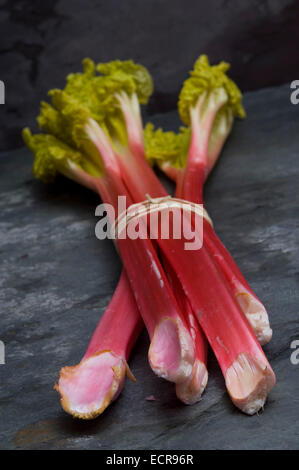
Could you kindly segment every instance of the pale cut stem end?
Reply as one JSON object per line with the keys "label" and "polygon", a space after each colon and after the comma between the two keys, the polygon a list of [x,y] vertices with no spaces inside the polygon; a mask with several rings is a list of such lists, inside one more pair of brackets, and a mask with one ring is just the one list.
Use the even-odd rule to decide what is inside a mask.
{"label": "pale cut stem end", "polygon": [[241,353],[233,363],[227,370],[225,377],[226,387],[234,404],[243,412],[249,415],[252,415],[258,412],[265,404],[268,393],[272,389],[276,382],[275,375],[268,363],[263,363],[254,357],[247,353]]}
{"label": "pale cut stem end", "polygon": [[124,385],[125,376],[128,371],[127,361],[110,351],[101,351],[82,361],[77,365],[72,367],[63,367],[60,372],[58,383],[53,387],[60,395],[62,408],[68,413],[77,418],[86,419],[92,419],[97,417],[107,408],[110,403],[118,397]]}
{"label": "pale cut stem end", "polygon": [[187,329],[182,323],[180,319],[164,318],[160,322],[156,327],[151,343],[148,355],[150,365],[155,374],[169,381],[176,383],[183,383],[191,374],[194,361],[194,346],[193,341]]}
{"label": "pale cut stem end", "polygon": [[208,378],[208,372],[205,364],[196,358],[193,367],[192,372],[189,378],[184,382],[176,385],[176,395],[184,404],[188,405],[192,405],[196,403],[200,400],[205,389],[207,384]]}
{"label": "pale cut stem end", "polygon": [[259,343],[262,345],[269,343],[272,337],[272,330],[270,326],[269,318],[266,310],[263,304],[251,294],[244,292],[237,294],[236,298],[242,310],[245,314],[250,324]]}

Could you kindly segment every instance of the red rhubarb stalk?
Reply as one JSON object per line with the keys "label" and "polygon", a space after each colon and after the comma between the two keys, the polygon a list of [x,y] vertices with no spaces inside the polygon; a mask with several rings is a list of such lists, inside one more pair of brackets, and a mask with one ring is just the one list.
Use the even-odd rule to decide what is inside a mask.
{"label": "red rhubarb stalk", "polygon": [[[55,386],[61,397],[61,404],[65,411],[78,418],[87,419],[95,418],[104,411],[111,402],[116,399],[123,387],[126,374],[133,379],[127,364],[130,352],[141,330],[143,323],[125,271],[123,271],[116,290],[93,335],[85,354],[78,365],[71,367],[62,367],[58,382]],[[82,170],[79,164],[82,158],[79,152],[58,140],[53,135],[41,134],[31,135],[29,129],[23,129],[24,142],[34,154],[34,175],[46,182],[54,178],[56,171],[93,191],[97,190],[94,177]],[[102,177],[102,190],[108,197],[109,193]]]}
{"label": "red rhubarb stalk", "polygon": [[[190,110],[191,128],[191,139],[187,159],[186,168],[183,177],[177,187],[176,196],[199,204],[203,204],[203,185],[211,168],[211,163],[209,157],[209,143],[212,138],[212,134],[213,124],[218,112],[228,100],[225,92],[223,98],[219,98],[220,93],[218,89],[217,98],[211,93],[205,108],[205,112],[202,112],[203,102],[200,97],[196,106]],[[207,220],[203,220],[204,245],[213,257],[217,266],[228,282],[241,308],[247,317],[260,344],[263,345],[269,342],[272,336],[272,329],[270,328],[268,315],[266,309],[253,292],[228,251],[224,246]],[[227,127],[230,129],[231,125],[231,118],[229,114]]]}
{"label": "red rhubarb stalk", "polygon": [[[81,152],[80,168],[95,178],[95,187],[104,202],[112,205],[117,216],[117,196],[126,196],[128,206],[132,202],[120,177],[120,170],[114,155],[111,143],[107,135],[115,129],[122,133],[123,128],[114,96],[119,82],[119,92],[123,88],[131,90],[135,83],[125,71],[127,67],[136,75],[136,86],[141,99],[146,100],[151,89],[151,85],[144,68],[129,61],[124,63],[101,64],[102,77],[95,76],[94,64],[87,60],[83,74],[72,74],[68,76],[68,82],[64,91],[56,90],[49,92],[53,104],[42,107],[38,122],[43,129]],[[134,240],[118,238],[117,244],[140,311],[151,339],[149,354],[150,364],[155,373],[171,381],[178,382],[182,381],[191,373],[194,357],[193,343],[182,314],[179,309],[153,245],[147,237]],[[111,67],[121,69],[111,79],[109,73]],[[112,112],[111,118],[104,119],[106,112]],[[146,226],[141,224],[141,230],[146,236]],[[113,90],[112,99],[109,93],[109,89]],[[162,348],[162,344],[167,345],[167,350]]]}
{"label": "red rhubarb stalk", "polygon": [[[101,321],[94,332],[87,349],[84,355],[83,360],[88,358],[99,351],[99,349],[106,350],[113,349],[114,353],[128,360],[131,351],[143,326],[143,324],[133,296],[131,294],[131,288],[125,271],[123,270],[119,281],[117,287],[109,304],[101,318]],[[114,321],[117,317],[117,329]],[[130,335],[126,334],[127,331],[131,332]]]}
{"label": "red rhubarb stalk", "polygon": [[[125,362],[131,346],[135,340],[140,327],[136,303],[131,293],[133,289],[128,289],[128,282],[123,274],[119,287],[92,340],[87,352],[79,365],[72,368],[63,368],[56,389],[60,392],[63,408],[75,416],[88,419],[99,415],[119,393],[123,384],[124,373],[128,369]],[[185,380],[191,373],[194,353],[192,340],[184,318],[180,312],[165,275],[150,240],[128,240],[119,240],[119,249],[126,260],[130,281],[134,283],[134,291],[137,297],[138,304],[145,314],[147,327],[152,340],[149,355],[150,364],[155,372],[166,379],[178,382]],[[108,161],[109,174],[102,173],[88,157],[70,147],[51,135],[45,134],[31,135],[27,128],[23,133],[24,141],[35,154],[34,171],[36,176],[44,181],[51,181],[57,171],[87,187],[99,192],[103,200],[117,209],[118,194],[128,195],[119,177],[119,171],[110,154]],[[99,144],[104,156],[106,156],[105,137]],[[92,373],[98,370],[101,374],[101,380],[93,380]],[[126,322],[125,326],[118,329],[122,322]],[[121,301],[125,291],[127,297]],[[86,173],[86,167],[90,173]]]}
{"label": "red rhubarb stalk", "polygon": [[[167,240],[161,238],[157,241],[163,253],[168,259],[180,281],[189,300],[193,310],[214,351],[223,373],[228,391],[234,403],[244,412],[250,414],[256,413],[264,404],[268,393],[275,383],[275,376],[251,328],[249,323],[232,294],[228,283],[216,267],[212,257],[204,245],[202,249],[190,252],[183,249],[184,240],[171,239]],[[161,188],[161,184],[140,154],[134,155],[132,151],[118,155],[122,170],[122,176],[135,202],[145,200],[146,194],[150,192],[151,197],[160,197],[165,195],[165,190]],[[124,115],[130,113],[130,108],[121,104]],[[196,175],[191,171],[192,177]],[[126,132],[131,132],[129,127]]]}
{"label": "red rhubarb stalk", "polygon": [[[182,120],[191,128],[182,128],[179,134],[164,132],[160,129],[154,132],[151,124],[147,125],[145,131],[147,146],[147,156],[158,163],[162,170],[176,182],[176,196],[199,204],[203,204],[203,184],[218,158],[222,148],[231,130],[234,116],[244,117],[245,113],[241,103],[241,94],[237,87],[227,76],[225,72],[228,68],[228,64],[222,63],[216,66],[210,66],[206,56],[201,56],[196,63],[189,79],[184,82],[179,101],[179,109]],[[214,259],[215,263],[228,282],[233,293],[242,310],[247,317],[261,345],[268,343],[272,336],[268,315],[264,306],[252,290],[228,251],[224,246],[209,223],[204,219],[204,244]]]}
{"label": "red rhubarb stalk", "polygon": [[[200,291],[206,277],[210,288],[214,281],[216,286],[218,273],[212,260],[205,249],[191,252],[183,251],[184,240],[159,240],[159,244],[172,265],[173,269],[180,280],[192,306],[215,352],[224,373],[228,389],[235,403],[247,412],[255,412],[261,405],[274,382],[274,375],[270,368],[249,327],[245,317],[241,315],[241,327],[239,324],[240,308],[229,292],[224,280],[219,276],[218,282],[228,297],[213,299],[209,304],[208,289]],[[59,111],[63,110],[60,117],[67,140],[88,154],[90,150],[90,140],[95,143],[106,165],[107,176],[113,181],[112,190],[119,194],[125,194],[120,187],[117,172],[113,172],[113,165],[109,167],[108,160],[113,159],[110,155],[107,160],[104,154],[107,149],[100,148],[100,141],[103,145],[103,138],[98,133],[99,143],[95,142],[94,137],[89,135],[86,140],[86,132],[82,140],[82,122],[89,121],[89,109],[92,102],[86,88],[82,94],[82,85],[81,76],[77,82],[77,76],[72,76],[72,83],[66,93],[52,93],[52,102],[55,108]],[[230,369],[237,370],[239,365],[247,354],[251,362],[261,360],[262,365],[266,368],[258,377],[258,369],[252,373],[253,379],[248,380],[248,372],[243,377],[239,373],[238,378],[241,384],[241,396],[235,382],[231,378]],[[120,116],[112,112],[112,116],[105,123],[104,127],[110,135],[116,148],[115,130],[119,130],[121,122]],[[126,93],[132,97],[134,94],[132,80],[125,82],[123,74],[114,74],[112,82],[115,93],[115,84],[121,75],[121,87],[125,87]],[[83,78],[93,83],[90,90],[92,96],[96,99],[102,92],[102,97],[106,99],[107,94],[105,90],[109,88],[109,79],[102,87],[103,81],[101,76],[98,82],[103,89],[94,94],[94,81],[89,76]],[[124,246],[122,256],[127,256],[126,267],[128,274],[136,258],[135,254],[131,248]],[[141,190],[140,185],[129,187],[130,194],[136,202],[144,199],[145,195]],[[51,126],[51,122],[44,115],[44,128],[54,134],[59,133],[60,126]],[[228,355],[228,359],[223,358],[213,340],[215,333]],[[153,197],[164,195],[160,191],[156,191],[152,180],[146,192]],[[118,61],[101,68],[105,76],[109,75],[111,68],[119,67]],[[147,253],[142,244],[134,244],[138,253]],[[127,174],[135,167],[130,163],[125,174],[122,167],[122,176],[125,180]],[[120,138],[117,153],[123,153],[118,150],[125,145],[124,140]],[[239,329],[241,333],[241,340],[246,339],[245,345],[238,342]],[[90,152],[93,162],[98,161],[98,156]],[[141,266],[148,268],[148,264],[140,258]],[[163,271],[158,280],[167,281]],[[94,119],[99,108],[95,107],[92,113]],[[159,336],[158,340],[162,350],[164,343]],[[225,332],[225,338],[220,338],[219,332]],[[133,158],[125,158],[126,166]],[[136,158],[138,165],[145,160]],[[119,239],[119,248],[120,252],[123,241]],[[101,124],[102,115],[100,111],[98,120]],[[217,326],[213,325],[215,319],[220,321],[219,326],[216,320]],[[209,270],[209,275],[205,276],[204,270]],[[111,100],[107,105],[111,111]],[[175,355],[171,360],[172,365],[175,361]],[[166,330],[173,334],[166,324]],[[133,148],[137,156],[140,152]],[[83,102],[82,106],[78,104],[78,100]],[[162,330],[162,338],[165,325],[165,321]],[[70,92],[73,97],[67,98]],[[208,313],[212,306],[212,314]],[[138,174],[142,176],[143,169]],[[192,266],[194,260],[196,268]],[[142,293],[142,286],[138,287]],[[122,130],[119,135],[124,135]],[[92,77],[95,72],[91,71]],[[155,263],[152,268],[159,264]]]}
{"label": "red rhubarb stalk", "polygon": [[[141,224],[140,238],[133,240],[126,238],[118,238],[117,245],[141,314],[151,339],[151,344],[148,355],[151,367],[156,374],[168,380],[178,383],[182,382],[190,375],[194,360],[193,343],[186,324],[184,317],[180,311],[154,247],[148,237],[142,235],[142,230],[146,231],[146,226]],[[127,206],[131,205],[131,198],[118,175],[118,171],[112,163],[115,158],[109,139],[97,123],[90,119],[85,127],[86,134],[99,151],[99,156],[102,160],[109,183],[109,199],[104,196],[99,178],[96,183],[103,201],[113,205],[117,216],[117,196],[126,196]]]}
{"label": "red rhubarb stalk", "polygon": [[179,384],[176,384],[176,394],[179,399],[186,404],[191,405],[199,401],[206,387],[208,379],[207,362],[207,342],[200,326],[194,315],[189,301],[185,294],[181,284],[167,259],[164,256],[163,262],[171,287],[174,293],[181,311],[183,311],[195,345],[195,359],[191,375],[187,379],[187,380]]}
{"label": "red rhubarb stalk", "polygon": [[[58,383],[55,387],[61,397],[61,404],[64,410],[76,417],[84,419],[91,419],[96,417],[104,411],[110,403],[117,398],[123,387],[126,373],[133,380],[135,380],[127,364],[131,350],[142,328],[143,324],[133,296],[131,294],[131,288],[124,270],[116,290],[91,339],[88,347],[81,361],[78,365],[70,367],[63,367],[60,372]],[[115,321],[117,318],[117,326]]]}

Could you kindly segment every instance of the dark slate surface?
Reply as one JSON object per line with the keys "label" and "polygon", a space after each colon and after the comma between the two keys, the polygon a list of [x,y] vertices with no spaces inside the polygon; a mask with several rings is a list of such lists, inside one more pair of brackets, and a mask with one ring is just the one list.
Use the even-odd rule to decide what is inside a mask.
{"label": "dark slate surface", "polygon": [[80,68],[82,58],[88,56],[97,61],[132,58],[148,67],[154,78],[155,90],[149,109],[152,113],[175,108],[178,92],[184,79],[199,54],[207,53],[213,62],[226,60],[232,63],[231,75],[243,90],[251,90],[281,84],[298,78],[299,30],[299,4],[297,0],[253,0],[249,1],[204,0],[75,0],[0,0],[0,79],[6,83],[6,105],[0,108],[0,150],[14,149],[22,146],[20,130],[25,124],[33,126],[40,100],[44,98],[48,89],[63,86],[65,77],[70,72]]}
{"label": "dark slate surface", "polygon": [[[234,408],[226,394],[222,377],[214,358],[210,355],[209,367],[210,375],[207,391],[199,404],[189,407],[178,403],[172,385],[155,377],[147,365],[146,356],[148,341],[146,334],[142,335],[132,355],[131,366],[138,382],[134,384],[128,381],[120,398],[99,418],[91,422],[77,422],[61,411],[57,394],[52,389],[61,366],[74,364],[80,360],[90,336],[114,289],[120,272],[120,263],[110,241],[97,241],[94,235],[96,196],[61,178],[54,185],[46,187],[32,178],[30,153],[23,149],[2,154],[0,159],[1,191],[0,251],[1,257],[0,275],[1,321],[0,339],[6,344],[6,365],[0,365],[0,448],[53,449],[248,449],[298,448],[299,436],[298,414],[299,410],[299,367],[290,363],[290,342],[299,338],[298,303],[299,208],[298,187],[299,168],[298,153],[299,108],[290,104],[288,85],[246,94],[245,100],[248,116],[247,120],[236,124],[219,164],[207,185],[206,195],[207,205],[218,232],[269,311],[274,331],[273,340],[265,349],[277,376],[278,384],[271,393],[264,411],[257,416],[247,417]],[[178,124],[176,115],[171,113],[154,117],[155,121],[170,127]],[[157,401],[149,402],[144,399],[153,393]]]}

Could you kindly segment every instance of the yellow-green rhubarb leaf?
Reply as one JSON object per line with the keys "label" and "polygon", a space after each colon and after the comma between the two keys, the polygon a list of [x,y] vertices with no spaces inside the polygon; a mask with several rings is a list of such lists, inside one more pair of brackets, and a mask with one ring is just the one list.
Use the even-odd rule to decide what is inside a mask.
{"label": "yellow-green rhubarb leaf", "polygon": [[34,156],[33,172],[35,177],[47,183],[53,181],[57,172],[67,172],[69,167],[69,162],[75,163],[76,165],[81,166],[84,159],[81,153],[58,139],[54,136],[49,134],[38,134],[32,135],[29,128],[24,128],[22,132],[22,136],[25,144],[32,152]]}
{"label": "yellow-green rhubarb leaf", "polygon": [[245,118],[245,111],[242,104],[242,93],[236,84],[225,74],[231,65],[225,62],[221,62],[217,65],[211,66],[206,55],[201,55],[195,63],[193,70],[190,72],[190,76],[184,83],[179,97],[178,108],[181,119],[186,125],[190,125],[190,109],[196,106],[200,97],[204,97],[203,113],[212,92],[217,103],[217,95],[219,95],[219,99],[223,99],[224,92],[226,96],[226,101],[220,110],[228,115],[237,116]]}
{"label": "yellow-green rhubarb leaf", "polygon": [[147,104],[149,98],[153,92],[153,83],[152,78],[150,74],[147,69],[143,66],[135,63],[131,60],[123,61],[117,60],[106,63],[101,63],[97,65],[97,70],[103,75],[107,77],[120,77],[125,76],[129,77],[133,80],[134,86],[134,90],[129,91],[125,90],[123,91],[127,91],[129,95],[134,92],[136,93],[141,104]]}
{"label": "yellow-green rhubarb leaf", "polygon": [[144,140],[146,159],[152,164],[156,163],[158,166],[162,166],[165,162],[174,168],[185,168],[191,133],[190,128],[185,127],[181,127],[179,132],[177,133],[170,131],[163,131],[163,129],[159,128],[155,130],[153,123],[147,123],[144,129]]}

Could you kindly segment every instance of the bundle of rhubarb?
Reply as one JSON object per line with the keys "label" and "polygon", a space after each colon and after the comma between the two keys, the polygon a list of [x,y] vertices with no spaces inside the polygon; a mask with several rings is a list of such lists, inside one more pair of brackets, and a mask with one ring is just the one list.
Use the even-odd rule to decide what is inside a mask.
{"label": "bundle of rhubarb", "polygon": [[[215,233],[212,222],[203,205],[203,185],[219,156],[236,117],[245,117],[241,93],[236,84],[225,75],[229,64],[210,65],[207,56],[201,56],[183,85],[178,102],[178,111],[184,125],[178,133],[166,132],[149,124],[143,129],[140,105],[146,104],[153,90],[152,78],[144,67],[131,61],[116,61],[96,65],[89,59],[83,60],[83,72],[68,75],[65,88],[50,90],[51,104],[42,101],[37,123],[44,132],[32,135],[28,128],[23,130],[24,141],[34,154],[34,175],[45,182],[53,181],[57,172],[98,193],[106,208],[116,235],[115,243],[124,267],[117,288],[92,337],[81,362],[75,366],[62,368],[55,388],[59,392],[63,409],[77,418],[89,419],[100,415],[122,390],[126,374],[135,381],[128,365],[129,356],[144,323],[150,338],[148,357],[150,367],[158,376],[175,383],[177,397],[187,404],[194,404],[200,399],[208,381],[207,362],[208,342],[222,370],[227,390],[234,404],[245,413],[254,414],[263,407],[269,392],[275,383],[275,376],[261,346],[271,339],[272,334],[266,309],[251,289],[232,258]],[[152,236],[149,220],[153,214],[161,214],[166,208],[169,212],[169,225],[177,220],[189,228],[196,249],[186,249],[187,238],[184,233],[179,237]],[[175,199],[169,196],[152,169],[155,163],[176,183]],[[188,217],[190,208],[195,208],[202,223],[202,233],[198,228],[195,215]],[[119,197],[126,202],[125,210],[119,211]],[[116,223],[111,214],[117,217]]]}

